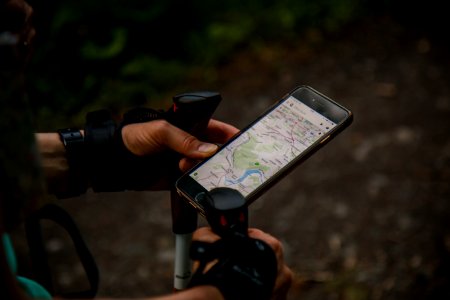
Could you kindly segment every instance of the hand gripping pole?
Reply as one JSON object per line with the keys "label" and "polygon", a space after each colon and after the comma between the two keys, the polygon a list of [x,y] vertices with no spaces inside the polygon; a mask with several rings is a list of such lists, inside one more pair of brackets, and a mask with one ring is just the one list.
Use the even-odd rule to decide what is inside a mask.
{"label": "hand gripping pole", "polygon": [[220,187],[204,193],[197,196],[197,200],[202,201],[202,205],[205,209],[205,215],[213,231],[222,238],[213,243],[197,241],[192,241],[191,252],[191,258],[197,262],[198,266],[190,282],[189,287],[204,285],[211,285],[217,287],[225,299],[242,300],[254,299],[267,300],[271,298],[277,275],[277,259],[274,251],[268,244],[261,240],[250,238],[248,234],[248,207],[244,196],[236,190]]}

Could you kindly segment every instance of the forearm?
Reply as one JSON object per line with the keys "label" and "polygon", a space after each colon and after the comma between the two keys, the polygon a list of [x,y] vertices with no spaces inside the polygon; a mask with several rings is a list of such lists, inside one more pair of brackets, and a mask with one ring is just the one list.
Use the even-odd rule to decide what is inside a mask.
{"label": "forearm", "polygon": [[[148,298],[138,298],[135,300],[225,300],[221,293],[220,293],[218,289],[212,286],[198,286],[189,289],[163,296]],[[98,300],[112,300],[114,299],[108,298],[95,298]],[[54,300],[65,300],[60,298],[54,298]]]}
{"label": "forearm", "polygon": [[224,300],[223,296],[217,288],[212,286],[197,286],[192,288],[165,296],[150,299],[155,300],[187,300],[185,299],[194,300]]}
{"label": "forearm", "polygon": [[42,165],[48,188],[48,192],[52,194],[58,194],[67,190],[69,178],[69,167],[66,155],[65,147],[61,141],[58,133],[36,133],[36,140],[41,156]]}

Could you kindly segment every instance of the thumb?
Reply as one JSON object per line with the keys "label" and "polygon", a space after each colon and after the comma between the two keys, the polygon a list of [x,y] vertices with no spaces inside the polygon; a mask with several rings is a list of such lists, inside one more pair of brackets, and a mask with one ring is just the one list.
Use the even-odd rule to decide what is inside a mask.
{"label": "thumb", "polygon": [[189,158],[196,159],[200,159],[205,158],[210,156],[216,152],[218,148],[218,146],[214,144],[201,141],[192,135],[170,124],[168,125],[172,128],[166,128],[164,136],[164,142],[167,147]]}
{"label": "thumb", "polygon": [[218,147],[217,145],[200,141],[195,137],[175,126],[163,120],[159,120],[144,123],[132,124],[125,126],[122,130],[122,137],[125,145],[131,152],[137,155],[149,155],[170,149],[192,159],[202,159],[208,157],[217,151]]}

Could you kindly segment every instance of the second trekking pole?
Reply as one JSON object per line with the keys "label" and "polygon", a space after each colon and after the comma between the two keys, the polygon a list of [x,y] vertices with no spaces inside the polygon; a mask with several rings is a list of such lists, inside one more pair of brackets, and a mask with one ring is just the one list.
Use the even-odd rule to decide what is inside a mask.
{"label": "second trekking pole", "polygon": [[[192,234],[197,227],[197,211],[183,200],[180,195],[176,192],[174,185],[175,181],[181,174],[177,166],[173,166],[171,194],[172,224],[172,229],[175,236],[174,286],[175,291],[182,290],[186,288],[191,277],[191,262],[189,256],[189,249],[192,238]],[[205,91],[198,92],[186,93],[178,95],[173,98],[173,105],[166,114],[167,121],[180,128],[201,139],[207,127],[210,118],[221,101],[220,93]]]}

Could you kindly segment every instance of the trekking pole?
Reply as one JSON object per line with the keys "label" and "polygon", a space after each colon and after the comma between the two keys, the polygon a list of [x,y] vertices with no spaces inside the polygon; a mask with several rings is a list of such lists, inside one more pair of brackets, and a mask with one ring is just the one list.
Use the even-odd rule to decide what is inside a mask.
{"label": "trekking pole", "polygon": [[[174,186],[176,180],[181,174],[177,166],[173,166],[173,174],[171,192],[172,230],[175,236],[174,286],[175,291],[186,289],[191,276],[191,262],[189,256],[189,250],[192,237],[192,233],[197,229],[197,211],[186,202],[177,192]],[[166,115],[169,122],[178,127],[201,139],[211,117],[221,100],[220,94],[215,92],[202,91],[198,92],[186,93],[178,95],[173,98],[173,105]]]}

